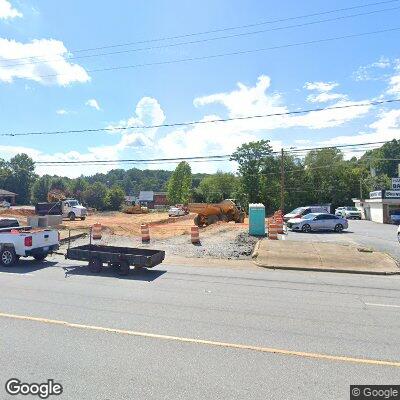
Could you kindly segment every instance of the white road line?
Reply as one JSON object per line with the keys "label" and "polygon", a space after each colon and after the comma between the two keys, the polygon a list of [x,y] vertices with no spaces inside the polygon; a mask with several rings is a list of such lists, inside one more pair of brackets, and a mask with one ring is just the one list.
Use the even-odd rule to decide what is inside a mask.
{"label": "white road line", "polygon": [[371,303],[365,303],[365,305],[379,307],[385,307],[400,308],[400,305],[388,304]]}
{"label": "white road line", "polygon": [[34,276],[34,274],[30,273],[16,273],[6,272],[0,271],[0,274],[8,275],[21,276],[21,277],[26,276]]}

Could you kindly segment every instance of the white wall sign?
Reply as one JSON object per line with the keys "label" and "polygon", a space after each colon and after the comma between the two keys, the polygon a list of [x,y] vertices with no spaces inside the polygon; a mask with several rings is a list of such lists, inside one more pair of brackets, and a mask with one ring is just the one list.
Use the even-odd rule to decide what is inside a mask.
{"label": "white wall sign", "polygon": [[377,198],[382,198],[382,191],[374,191],[369,193],[370,199]]}
{"label": "white wall sign", "polygon": [[399,190],[400,188],[400,178],[392,178],[392,189],[395,190]]}
{"label": "white wall sign", "polygon": [[386,190],[385,193],[385,198],[400,198],[400,190],[391,190],[393,191]]}

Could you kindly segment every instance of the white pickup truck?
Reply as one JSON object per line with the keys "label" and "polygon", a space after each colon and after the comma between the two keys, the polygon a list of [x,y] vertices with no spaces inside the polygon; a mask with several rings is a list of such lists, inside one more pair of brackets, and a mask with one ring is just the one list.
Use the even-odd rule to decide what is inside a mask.
{"label": "white pickup truck", "polygon": [[14,227],[10,228],[0,228],[0,264],[7,267],[11,266],[17,262],[20,257],[32,257],[36,260],[41,261],[45,259],[48,255],[59,248],[59,234],[57,230],[49,229],[33,229],[29,227]]}

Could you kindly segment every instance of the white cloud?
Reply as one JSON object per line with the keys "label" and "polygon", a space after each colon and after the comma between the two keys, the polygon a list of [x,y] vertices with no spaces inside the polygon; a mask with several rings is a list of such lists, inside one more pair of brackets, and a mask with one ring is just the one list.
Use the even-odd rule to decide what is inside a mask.
{"label": "white cloud", "polygon": [[34,40],[28,43],[23,43],[8,39],[0,38],[0,82],[12,83],[15,78],[31,80],[42,84],[66,86],[74,82],[88,82],[90,78],[85,69],[81,66],[68,61],[68,52],[62,41],[51,39],[44,39]]}
{"label": "white cloud", "polygon": [[308,90],[316,90],[320,92],[326,92],[330,91],[339,85],[335,82],[325,82],[317,81],[315,82],[308,82],[303,86]]}
{"label": "white cloud", "polygon": [[23,17],[22,13],[17,10],[14,8],[12,6],[8,0],[0,0],[0,19],[12,19],[18,17]]}
{"label": "white cloud", "polygon": [[96,99],[90,99],[86,101],[85,105],[86,105],[95,109],[98,111],[102,110],[101,109]]}
{"label": "white cloud", "polygon": [[399,95],[400,95],[400,74],[392,76],[389,80],[389,88],[387,91],[388,94]]}
{"label": "white cloud", "polygon": [[386,75],[382,74],[382,70],[390,68],[394,65],[389,58],[381,56],[379,60],[364,66],[360,66],[353,74],[354,79],[357,81],[367,81],[384,79]]}
{"label": "white cloud", "polygon": [[[400,109],[391,109],[393,110],[381,112],[376,120],[368,126],[373,131],[369,132],[361,132],[355,135],[344,135],[335,137],[324,141],[320,141],[317,145],[328,146],[332,146],[340,144],[348,144],[369,143],[374,142],[389,141],[393,139],[400,139]],[[355,152],[349,148],[346,152],[347,157],[356,156],[358,157],[362,155],[362,152]],[[364,151],[369,148],[364,148]]]}
{"label": "white cloud", "polygon": [[308,82],[303,86],[308,90],[313,91],[317,91],[317,94],[314,93],[307,96],[307,101],[313,103],[323,103],[335,100],[347,100],[348,96],[340,93],[334,93],[330,92],[339,84],[335,82]]}
{"label": "white cloud", "polygon": [[67,115],[68,113],[68,111],[64,109],[58,109],[57,111],[56,109],[56,114],[61,115]]}

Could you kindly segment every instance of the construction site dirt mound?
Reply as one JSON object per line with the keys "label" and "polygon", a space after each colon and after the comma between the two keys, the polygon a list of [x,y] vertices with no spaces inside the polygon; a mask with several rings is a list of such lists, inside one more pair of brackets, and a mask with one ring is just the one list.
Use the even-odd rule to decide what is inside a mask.
{"label": "construction site dirt mound", "polygon": [[0,209],[0,215],[3,216],[23,217],[31,216],[35,215],[35,211],[32,209]]}

